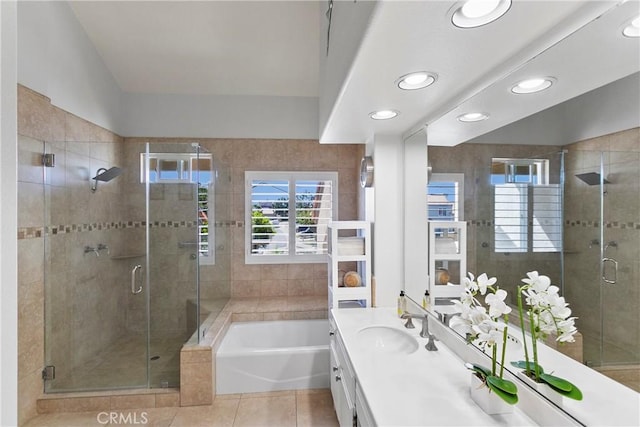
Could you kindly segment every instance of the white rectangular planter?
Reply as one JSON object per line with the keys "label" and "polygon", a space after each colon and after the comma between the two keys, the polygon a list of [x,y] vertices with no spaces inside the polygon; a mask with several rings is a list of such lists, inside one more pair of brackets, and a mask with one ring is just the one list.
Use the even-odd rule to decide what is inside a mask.
{"label": "white rectangular planter", "polygon": [[473,400],[483,411],[489,415],[505,414],[513,412],[513,405],[509,405],[492,391],[472,372],[471,376],[470,393]]}

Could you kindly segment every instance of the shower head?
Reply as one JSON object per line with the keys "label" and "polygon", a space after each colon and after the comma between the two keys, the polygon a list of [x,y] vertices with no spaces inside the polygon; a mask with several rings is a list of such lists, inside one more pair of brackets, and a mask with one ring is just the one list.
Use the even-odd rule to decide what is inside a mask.
{"label": "shower head", "polygon": [[96,192],[97,186],[98,181],[108,182],[120,175],[123,172],[121,168],[116,167],[112,167],[109,169],[103,168],[99,168],[96,173],[96,175],[92,179],[93,181],[91,189],[92,192]]}
{"label": "shower head", "polygon": [[[587,184],[591,186],[600,184],[601,180],[601,176],[599,173],[595,172],[591,172],[587,173],[577,174],[575,176]],[[608,184],[611,182],[604,178],[603,182],[604,184]]]}

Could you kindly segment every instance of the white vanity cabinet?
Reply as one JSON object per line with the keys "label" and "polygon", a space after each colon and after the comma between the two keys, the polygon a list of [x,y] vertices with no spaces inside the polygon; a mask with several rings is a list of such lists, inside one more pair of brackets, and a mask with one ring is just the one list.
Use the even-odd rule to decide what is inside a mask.
{"label": "white vanity cabinet", "polygon": [[333,322],[330,322],[330,385],[335,409],[339,423],[341,427],[352,427],[354,424],[355,416],[356,382],[354,372],[339,334]]}

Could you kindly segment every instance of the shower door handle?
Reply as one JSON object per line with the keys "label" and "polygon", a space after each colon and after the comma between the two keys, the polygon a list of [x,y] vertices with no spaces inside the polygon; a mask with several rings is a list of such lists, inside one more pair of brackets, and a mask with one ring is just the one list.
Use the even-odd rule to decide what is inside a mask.
{"label": "shower door handle", "polygon": [[[602,259],[602,279],[605,283],[610,284],[617,284],[618,263],[615,259],[606,257]],[[608,262],[612,264],[613,264],[614,269],[614,273],[613,280],[607,279],[605,270],[606,264]]]}
{"label": "shower door handle", "polygon": [[137,280],[138,274],[137,274],[139,271],[142,272],[142,266],[138,264],[132,269],[131,274],[131,290],[132,294],[139,294],[142,290],[142,286],[141,284],[138,288],[136,285],[137,285]]}

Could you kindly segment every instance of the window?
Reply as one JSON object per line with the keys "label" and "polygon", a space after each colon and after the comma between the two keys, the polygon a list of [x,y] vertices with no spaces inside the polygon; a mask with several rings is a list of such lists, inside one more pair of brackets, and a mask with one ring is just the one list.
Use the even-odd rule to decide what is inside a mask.
{"label": "window", "polygon": [[332,219],[337,218],[337,172],[245,172],[245,193],[246,231],[245,235],[246,263],[299,263],[326,262],[327,244],[327,225]]}
{"label": "window", "polygon": [[[197,184],[197,201],[198,205],[197,232],[197,245],[201,264],[215,264],[215,250],[210,243],[215,241],[215,229],[209,225],[216,223],[213,219],[214,208],[213,204],[215,199],[214,186],[213,159],[211,154],[207,153],[149,153],[149,162],[146,164],[146,154],[142,153],[140,158],[141,182],[146,182],[147,177],[150,184]],[[187,244],[194,244],[189,242],[183,242]]]}
{"label": "window", "polygon": [[562,201],[560,185],[548,183],[548,159],[493,159],[491,181],[494,186],[494,228],[495,252],[557,252],[562,250]]}
{"label": "window", "polygon": [[[464,193],[463,188],[464,178],[464,174],[446,173],[433,173],[428,183],[427,188],[428,221],[462,221],[464,209],[463,207]],[[435,232],[437,237],[442,237],[444,234],[455,233],[455,229],[447,230],[438,228]]]}

